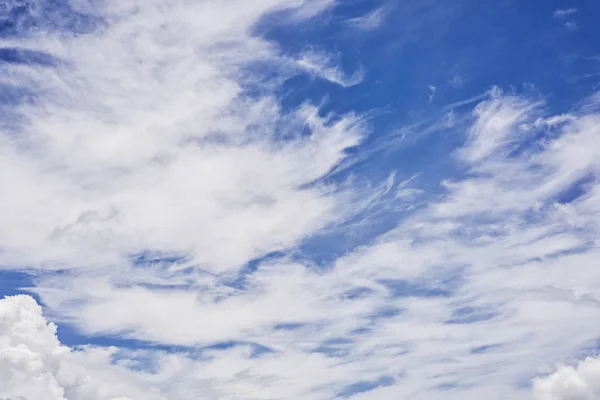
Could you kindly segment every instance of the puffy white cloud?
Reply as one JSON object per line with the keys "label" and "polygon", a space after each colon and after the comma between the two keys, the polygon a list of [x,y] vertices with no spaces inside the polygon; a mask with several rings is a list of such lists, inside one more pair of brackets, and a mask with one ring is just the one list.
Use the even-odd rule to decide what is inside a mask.
{"label": "puffy white cloud", "polygon": [[6,298],[0,300],[0,394],[3,398],[37,400],[129,400],[133,398],[162,399],[152,391],[144,389],[141,384],[137,385],[131,371],[110,363],[110,357],[116,349],[92,349],[73,351],[60,344],[56,336],[56,326],[46,321],[42,315],[41,307],[30,296],[20,295]]}
{"label": "puffy white cloud", "polygon": [[534,383],[534,396],[536,400],[592,400],[597,399],[600,395],[600,361],[598,358],[590,357],[578,363],[575,367],[571,366],[561,366],[552,374],[543,378],[537,378]]}
{"label": "puffy white cloud", "polygon": [[52,325],[47,325],[41,314],[41,309],[30,297],[21,296],[3,299],[0,303],[0,375],[0,393],[6,396],[13,397],[21,396],[34,399],[64,399],[64,389],[56,379],[56,373],[59,367],[57,360],[61,357],[66,350],[60,346],[55,335],[56,328]]}

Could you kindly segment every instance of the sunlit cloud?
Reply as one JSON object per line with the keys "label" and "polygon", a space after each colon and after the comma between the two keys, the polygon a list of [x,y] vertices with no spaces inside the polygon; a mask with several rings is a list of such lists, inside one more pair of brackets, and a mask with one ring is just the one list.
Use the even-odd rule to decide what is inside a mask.
{"label": "sunlit cloud", "polygon": [[[483,399],[592,400],[599,394],[596,346],[600,320],[598,311],[600,206],[600,94],[591,92],[569,101],[567,109],[553,110],[550,93],[489,85],[475,92],[462,92],[475,78],[440,71],[415,86],[415,104],[402,104],[421,122],[380,124],[369,112],[392,102],[398,92],[388,88],[383,101],[354,111],[357,101],[374,93],[369,68],[346,69],[341,50],[306,40],[307,26],[336,9],[334,2],[322,0],[153,1],[76,3],[69,17],[43,13],[44,2],[31,2],[21,14],[20,2],[8,3],[6,14],[17,20],[0,39],[0,79],[8,94],[1,104],[0,183],[5,190],[0,205],[0,273],[26,272],[29,280],[21,295],[0,299],[0,396],[33,400],[227,399],[231,400],[286,399]],[[393,19],[391,10],[377,9],[347,22],[362,39]],[[399,152],[389,151],[405,132],[388,128],[401,125],[417,138]],[[555,11],[556,19],[575,13],[575,8]],[[381,72],[386,86],[397,70]],[[284,47],[296,32],[298,45]]]}

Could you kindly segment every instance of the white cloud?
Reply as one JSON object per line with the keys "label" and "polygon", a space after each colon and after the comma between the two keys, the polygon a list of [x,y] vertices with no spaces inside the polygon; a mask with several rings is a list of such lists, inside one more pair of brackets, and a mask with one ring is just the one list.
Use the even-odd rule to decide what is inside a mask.
{"label": "white cloud", "polygon": [[385,22],[387,11],[383,6],[374,10],[363,16],[352,18],[347,21],[350,26],[356,29],[368,31],[369,30],[373,30],[379,28]]}
{"label": "white cloud", "polygon": [[571,366],[561,366],[552,374],[546,377],[536,379],[534,383],[534,398],[537,400],[592,400],[597,399],[600,395],[600,360],[590,357],[578,363],[575,367]]}
{"label": "white cloud", "polygon": [[296,59],[292,61],[301,70],[315,76],[329,81],[345,87],[353,86],[361,82],[363,78],[363,72],[360,68],[353,74],[351,76],[347,76],[340,68],[338,63],[333,60],[330,54],[312,50],[306,50]]}
{"label": "white cloud", "polygon": [[[457,159],[471,167],[468,176],[448,184],[444,197],[418,209],[391,232],[337,260],[328,271],[314,271],[311,265],[282,259],[264,263],[249,277],[244,290],[227,287],[221,278],[198,278],[194,287],[157,289],[138,285],[149,277],[134,269],[103,271],[56,277],[41,283],[40,294],[50,309],[90,333],[111,333],[168,344],[203,345],[226,341],[261,344],[271,351],[254,358],[246,347],[213,351],[214,359],[197,362],[176,356],[154,355],[162,360],[172,359],[162,391],[170,394],[175,380],[187,388],[198,388],[241,399],[265,399],[275,397],[319,399],[333,397],[357,381],[377,381],[385,370],[395,384],[356,396],[361,399],[386,397],[424,399],[440,393],[434,387],[451,387],[443,393],[447,398],[531,398],[527,391],[514,389],[518,383],[536,374],[540,366],[565,360],[596,339],[600,318],[596,304],[600,277],[596,267],[599,255],[595,242],[600,226],[597,185],[590,182],[582,196],[566,204],[557,203],[556,197],[584,177],[600,173],[597,139],[599,115],[575,112],[569,118],[546,116],[540,105],[527,99],[496,94],[477,107],[465,146],[459,154],[478,154]],[[521,140],[516,133],[524,123],[541,134],[550,126],[559,131],[534,143]],[[156,274],[154,284],[178,283],[177,278]],[[492,135],[491,146],[481,146],[484,135]],[[399,185],[402,194],[410,180]],[[418,198],[422,193],[415,189],[410,195]],[[515,152],[515,142],[523,147]]]}
{"label": "white cloud", "polygon": [[435,95],[437,88],[437,87],[432,85],[428,85],[427,87],[429,92],[429,101],[430,103],[433,99]]}
{"label": "white cloud", "polygon": [[575,8],[569,8],[565,9],[558,9],[553,12],[554,17],[559,18],[567,16],[573,14],[577,12],[577,9]]}
{"label": "white cloud", "polygon": [[[3,44],[47,52],[65,62],[53,70],[21,65],[8,65],[13,84],[39,87],[39,102],[16,108],[27,122],[18,136],[2,136],[0,183],[5,187],[21,187],[3,198],[0,224],[14,228],[0,236],[4,251],[0,257],[6,264],[64,266],[122,262],[124,254],[147,250],[186,253],[205,268],[217,272],[235,270],[247,260],[289,246],[341,216],[338,195],[326,185],[306,186],[323,176],[344,158],[344,149],[357,144],[365,134],[360,120],[350,114],[334,121],[318,115],[318,110],[308,105],[284,112],[273,95],[274,88],[258,71],[264,63],[283,78],[289,77],[289,57],[282,57],[274,45],[250,34],[251,28],[266,14],[285,9],[328,7],[328,1],[264,1],[251,4],[232,0],[216,4],[181,2],[173,3],[156,0],[134,9],[119,2],[107,2],[101,12],[114,23],[97,33],[87,35],[54,37],[50,34],[25,39],[5,40]],[[311,73],[343,85],[355,83],[357,78],[346,78],[325,54],[303,53],[298,62]],[[247,94],[252,88],[260,88],[261,96]]]}
{"label": "white cloud", "polygon": [[79,351],[73,351],[60,344],[56,337],[56,327],[43,318],[39,305],[29,296],[14,296],[0,300],[0,394],[6,398],[35,400],[128,400],[133,398],[164,399],[154,391],[146,389],[132,371],[110,363],[110,356],[114,353],[114,349],[90,349]]}
{"label": "white cloud", "polygon": [[[554,18],[559,19],[564,19],[569,17],[576,13],[579,10],[576,8],[567,8],[565,9],[558,9],[553,12],[553,14]],[[572,20],[571,20],[564,22],[564,25],[568,30],[573,31],[578,29],[578,26],[576,22]]]}
{"label": "white cloud", "polygon": [[510,147],[511,142],[517,142],[525,139],[525,133],[519,129],[520,125],[530,117],[532,112],[541,104],[530,104],[517,97],[493,94],[492,99],[478,104],[474,111],[475,122],[469,129],[469,140],[467,144],[460,152],[461,157],[470,163],[481,161],[490,156],[502,156],[499,150],[504,151]]}
{"label": "white cloud", "polygon": [[[600,327],[597,236],[600,230],[600,163],[598,95],[568,115],[550,115],[541,102],[493,89],[488,97],[469,99],[462,107],[478,102],[455,160],[465,173],[445,182],[442,193],[429,193],[410,180],[396,184],[393,177],[361,194],[353,182],[336,185],[322,181],[367,134],[362,119],[354,115],[324,116],[311,104],[283,110],[277,98],[277,85],[300,69],[343,86],[354,83],[324,53],[281,54],[275,45],[251,34],[253,27],[267,14],[284,10],[296,22],[331,6],[330,1],[168,2],[155,0],[136,4],[109,2],[96,13],[110,17],[108,27],[89,35],[55,37],[51,34],[20,40],[4,40],[4,44],[39,49],[66,61],[56,69],[9,65],[13,83],[40,87],[39,101],[15,108],[27,120],[18,135],[0,137],[0,185],[20,189],[3,194],[0,221],[1,265],[67,269],[59,274],[37,276],[35,288],[52,319],[91,334],[111,334],[163,344],[191,346],[189,353],[90,347],[77,352],[62,346],[30,297],[7,298],[0,303],[1,381],[9,396],[79,400],[125,398],[164,399],[231,398],[241,400],[284,398],[319,400],[334,398],[358,382],[386,382],[390,385],[354,396],[358,399],[400,398],[414,400],[442,397],[452,399],[524,399],[532,396],[521,388],[540,367],[568,359],[593,342]],[[240,268],[249,261],[275,251],[288,249],[333,225],[343,230],[345,220],[389,192],[401,211],[409,200],[419,205],[388,232],[321,267],[301,258],[283,257],[260,263],[240,284],[232,284]],[[136,265],[126,256],[147,251],[187,256],[184,261]],[[590,389],[588,366],[574,371]],[[535,382],[542,390],[556,375]],[[453,130],[464,125],[452,118]]]}
{"label": "white cloud", "polygon": [[555,128],[563,124],[576,119],[574,115],[568,114],[561,114],[546,118],[540,117],[536,119],[532,126],[526,125],[528,124],[521,125],[521,128],[526,130],[534,128],[536,129],[540,129],[544,128],[551,129]]}

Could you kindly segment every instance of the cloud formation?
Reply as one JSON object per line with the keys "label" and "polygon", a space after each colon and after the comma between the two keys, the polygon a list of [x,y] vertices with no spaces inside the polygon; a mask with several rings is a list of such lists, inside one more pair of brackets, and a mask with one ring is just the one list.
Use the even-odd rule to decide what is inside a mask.
{"label": "cloud formation", "polygon": [[131,398],[162,399],[156,391],[144,389],[142,382],[135,374],[124,366],[112,364],[110,358],[117,349],[98,349],[90,348],[74,351],[60,344],[56,336],[56,326],[46,321],[42,315],[40,306],[30,296],[19,295],[0,299],[0,392],[4,398],[14,399],[41,400],[130,400]]}
{"label": "cloud formation", "polygon": [[554,17],[559,18],[560,18],[573,14],[577,12],[577,9],[575,8],[569,8],[565,9],[556,9],[553,13]]}
{"label": "cloud formation", "polygon": [[[600,279],[594,267],[599,253],[594,243],[600,222],[595,179],[600,167],[596,143],[599,115],[585,111],[587,107],[569,116],[544,116],[542,102],[495,91],[475,107],[464,146],[456,151],[457,160],[469,171],[465,177],[445,182],[446,193],[438,200],[428,202],[392,231],[342,257],[324,272],[286,257],[263,261],[240,287],[230,286],[225,279],[211,277],[191,285],[182,278],[177,287],[176,263],[156,267],[155,273],[165,267],[172,275],[163,281],[145,271],[108,271],[58,276],[41,282],[38,290],[48,307],[90,334],[119,334],[130,338],[184,346],[199,346],[220,356],[196,366],[213,390],[226,384],[227,390],[219,393],[248,399],[278,397],[331,398],[349,388],[374,387],[354,396],[365,399],[392,396],[421,399],[443,389],[449,398],[476,398],[484,393],[499,393],[497,397],[527,398],[527,392],[509,389],[525,377],[535,375],[538,367],[565,359],[594,340],[598,322],[595,295]],[[268,378],[270,394],[240,394],[248,384],[257,391]],[[211,362],[223,366],[225,375],[213,375]],[[565,270],[564,265],[578,265],[578,275]],[[424,192],[414,189],[412,199],[418,198]],[[241,374],[239,368],[248,368],[249,375]],[[216,342],[221,350],[209,350]],[[525,351],[529,357],[517,357]]]}
{"label": "cloud formation", "polygon": [[600,361],[596,358],[590,357],[578,363],[575,367],[571,366],[560,366],[557,371],[545,378],[536,379],[534,385],[534,398],[537,400],[592,400],[600,397]]}
{"label": "cloud formation", "polygon": [[[275,80],[264,81],[271,72],[284,79],[294,72],[287,57],[281,56],[275,46],[250,34],[253,27],[267,13],[288,12],[292,21],[329,6],[327,1],[264,1],[248,6],[234,0],[217,4],[185,2],[170,4],[156,0],[141,6],[107,2],[97,11],[109,25],[91,35],[33,34],[21,39],[2,39],[2,45],[47,54],[60,61],[54,69],[39,65],[13,63],[4,65],[11,85],[37,88],[36,100],[15,106],[23,121],[18,134],[2,136],[0,183],[5,187],[22,187],[3,201],[0,222],[13,228],[0,237],[4,249],[0,259],[5,264],[64,266],[123,262],[123,255],[151,250],[186,255],[212,273],[235,270],[247,260],[290,246],[345,213],[333,188],[316,183],[344,157],[344,150],[359,143],[365,132],[359,119],[349,114],[335,120],[319,115],[317,108],[308,104],[292,110],[282,110],[273,94]],[[347,78],[323,56],[305,52],[294,62],[311,73],[343,85],[352,84],[358,78]]]}
{"label": "cloud formation", "polygon": [[362,16],[358,17],[352,18],[347,21],[350,26],[356,29],[363,30],[371,30],[376,29],[383,25],[386,17],[387,11],[384,7],[380,7]]}
{"label": "cloud formation", "polygon": [[[0,199],[0,233],[0,264],[4,270],[28,270],[47,317],[90,337],[119,338],[124,346],[68,348],[58,342],[55,325],[47,323],[32,297],[11,297],[0,301],[0,393],[4,396],[68,400],[191,399],[324,399],[531,399],[530,383],[539,399],[593,399],[597,361],[592,358],[548,375],[549,367],[569,359],[595,343],[600,325],[599,302],[600,158],[600,94],[581,99],[566,113],[553,114],[541,95],[493,90],[449,108],[434,130],[457,136],[452,155],[453,170],[431,189],[417,173],[402,181],[393,169],[383,180],[346,172],[357,149],[378,158],[366,145],[370,129],[363,115],[327,113],[310,101],[285,106],[280,89],[296,74],[306,74],[345,89],[360,82],[363,73],[345,73],[331,54],[306,46],[292,54],[257,33],[267,24],[299,25],[333,7],[330,1],[273,0],[204,2],[151,0],[142,2],[77,3],[79,13],[87,18],[75,32],[47,24],[42,32],[20,25],[20,35],[3,37],[0,42],[13,61],[1,64],[7,86],[30,89],[36,95],[12,97],[0,136],[0,186],[13,189]],[[384,232],[318,263],[303,246],[315,239],[328,251],[326,239],[341,241],[382,208],[393,216]]]}

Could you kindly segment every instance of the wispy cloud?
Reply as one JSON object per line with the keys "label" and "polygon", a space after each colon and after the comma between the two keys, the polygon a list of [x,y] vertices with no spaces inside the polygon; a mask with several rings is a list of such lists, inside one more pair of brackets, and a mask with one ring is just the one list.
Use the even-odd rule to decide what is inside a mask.
{"label": "wispy cloud", "polygon": [[577,9],[575,8],[569,8],[565,9],[558,9],[553,12],[553,16],[556,18],[560,18],[571,15],[577,12]]}
{"label": "wispy cloud", "polygon": [[[450,398],[477,398],[485,393],[524,396],[510,389],[524,377],[535,375],[539,366],[568,358],[595,338],[597,309],[594,294],[600,278],[594,267],[599,254],[593,244],[600,225],[597,184],[588,179],[577,194],[568,195],[583,178],[600,173],[595,135],[599,115],[580,112],[568,116],[544,117],[548,123],[540,123],[544,108],[539,102],[496,91],[475,108],[469,134],[457,159],[471,170],[465,178],[447,182],[444,197],[421,208],[391,232],[337,260],[329,271],[314,271],[310,265],[283,258],[263,262],[247,280],[244,290],[228,286],[219,278],[197,283],[199,290],[140,286],[142,276],[130,271],[64,276],[47,280],[38,291],[48,306],[90,333],[118,333],[128,337],[178,345],[203,346],[224,341],[258,344],[270,350],[257,357],[246,346],[217,350],[210,362],[180,361],[207,379],[210,390],[243,398],[244,388],[262,390],[261,379],[269,379],[270,394],[296,397],[311,390],[317,397],[332,397],[359,382],[380,382],[382,369],[396,382],[382,385],[360,395],[364,399],[405,396],[428,399],[434,391],[451,386]],[[408,181],[399,187],[398,201],[414,200],[424,193],[417,189],[407,192]],[[554,128],[553,134],[531,143],[532,135],[519,129],[524,123],[540,132]],[[579,265],[577,277],[565,270],[563,265]],[[222,376],[211,371],[216,364],[226,368]],[[241,368],[250,368],[251,375],[237,375]],[[190,386],[199,385],[189,374]],[[135,286],[119,284],[134,280]],[[283,368],[294,364],[293,372]],[[514,356],[527,351],[528,357]]]}
{"label": "wispy cloud", "polygon": [[[554,18],[561,20],[572,17],[573,14],[577,13],[578,9],[574,8],[568,8],[566,9],[559,9],[555,10],[553,14]],[[564,23],[564,25],[568,30],[573,31],[577,30],[578,26],[576,22],[572,20],[569,20]]]}
{"label": "wispy cloud", "polygon": [[491,155],[497,156],[499,150],[507,149],[512,141],[523,140],[525,132],[520,132],[520,126],[530,118],[539,104],[531,104],[517,97],[505,97],[500,94],[492,94],[498,99],[480,103],[475,109],[476,120],[469,130],[469,138],[466,146],[460,150],[460,154],[471,163],[481,160]]}
{"label": "wispy cloud", "polygon": [[429,97],[429,101],[430,103],[433,99],[435,95],[437,88],[436,86],[432,85],[428,85],[427,88],[429,92],[428,97]]}
{"label": "wispy cloud", "polygon": [[341,68],[338,62],[333,59],[332,55],[321,51],[308,50],[301,53],[297,58],[291,61],[302,71],[308,73],[317,77],[345,87],[353,86],[361,82],[363,78],[363,73],[362,69],[357,69],[352,75],[347,75]]}
{"label": "wispy cloud", "polygon": [[[325,186],[305,186],[321,177],[344,158],[344,149],[357,144],[364,134],[358,119],[350,114],[333,122],[319,116],[316,108],[307,105],[294,110],[282,110],[259,72],[250,74],[247,69],[266,62],[285,78],[290,71],[288,57],[281,56],[274,45],[249,34],[249,29],[266,13],[304,6],[305,2],[265,1],[248,8],[233,1],[217,4],[177,4],[167,13],[159,0],[136,10],[108,2],[103,12],[115,23],[98,34],[55,38],[50,35],[4,41],[4,45],[41,51],[65,62],[54,70],[31,65],[8,65],[12,85],[40,88],[36,105],[24,104],[17,109],[27,122],[27,129],[17,137],[2,136],[2,184],[8,187],[20,186],[23,190],[5,198],[0,217],[2,223],[16,228],[1,237],[3,245],[2,261],[11,264],[85,265],[120,262],[123,255],[150,249],[166,252],[183,252],[215,272],[235,269],[247,259],[288,246],[332,220],[338,209],[335,194]],[[315,53],[302,53],[295,62],[310,73],[346,86],[356,82],[360,77],[346,78],[327,56]],[[259,97],[249,94],[257,87],[265,93]],[[313,7],[328,2],[307,2]],[[105,54],[113,55],[108,63]],[[217,250],[224,245],[228,252]]]}
{"label": "wispy cloud", "polygon": [[578,26],[576,22],[574,21],[568,21],[565,23],[565,27],[569,30],[574,31],[578,29]]}
{"label": "wispy cloud", "polygon": [[[62,344],[31,296],[0,299],[0,393],[17,398],[62,400],[195,399],[199,398],[249,400],[280,398],[318,400],[346,397],[356,399],[526,399],[532,396],[526,384],[532,383],[537,398],[595,394],[597,361],[591,358],[574,367],[547,368],[574,357],[597,340],[599,320],[600,145],[600,94],[581,100],[566,114],[554,114],[540,98],[494,90],[448,106],[435,129],[457,135],[452,162],[458,173],[442,173],[433,190],[423,184],[422,174],[394,172],[360,186],[354,173],[336,182],[330,174],[366,140],[369,130],[360,114],[327,114],[309,102],[286,108],[278,96],[282,82],[302,72],[347,88],[360,81],[360,74],[348,75],[331,54],[314,50],[291,54],[253,32],[255,25],[276,12],[279,24],[311,17],[331,7],[332,2],[279,0],[202,2],[150,0],[138,4],[107,1],[86,11],[101,20],[100,27],[86,34],[48,31],[0,39],[2,46],[50,56],[57,63],[5,63],[8,84],[35,89],[36,98],[9,105],[15,120],[5,121],[0,139],[0,186],[10,189],[0,197],[0,262],[4,269],[36,268],[32,293],[38,296],[49,318],[91,336],[107,335],[125,343],[121,348],[87,346],[73,350]],[[330,229],[340,233],[353,229],[352,218],[381,200],[400,217],[386,222],[386,231],[319,264],[301,251],[306,241]]]}
{"label": "wispy cloud", "polygon": [[447,82],[453,87],[458,88],[462,87],[463,83],[464,83],[464,79],[461,75],[457,74],[456,74]]}
{"label": "wispy cloud", "polygon": [[384,24],[387,15],[387,11],[383,6],[372,11],[367,14],[362,16],[349,19],[347,22],[350,26],[356,29],[363,30],[373,30],[378,28]]}

